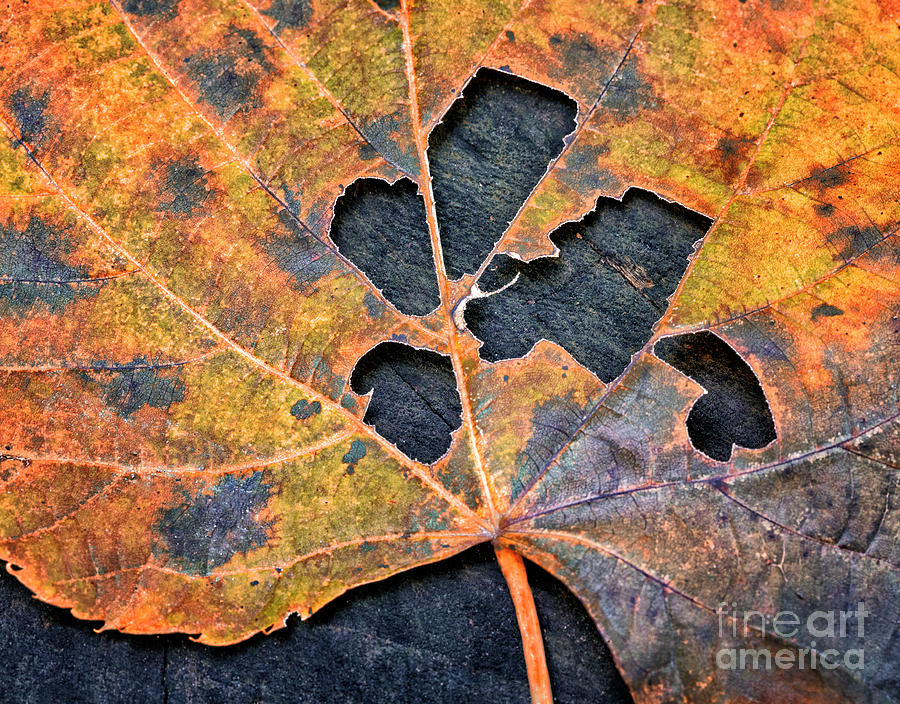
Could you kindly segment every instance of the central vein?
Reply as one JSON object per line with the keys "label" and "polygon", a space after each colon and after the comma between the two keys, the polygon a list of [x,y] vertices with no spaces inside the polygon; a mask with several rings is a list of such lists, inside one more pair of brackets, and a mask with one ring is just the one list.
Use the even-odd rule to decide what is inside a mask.
{"label": "central vein", "polygon": [[405,67],[409,88],[411,125],[421,169],[419,184],[425,203],[427,221],[432,247],[434,263],[451,361],[461,399],[463,424],[470,443],[472,456],[481,484],[481,488],[490,521],[496,533],[499,525],[499,519],[489,478],[485,469],[478,441],[478,437],[460,351],[459,332],[453,322],[452,315],[453,303],[444,261],[427,153],[427,139],[420,122],[415,70],[413,57],[408,0],[401,0],[401,23],[405,61]]}

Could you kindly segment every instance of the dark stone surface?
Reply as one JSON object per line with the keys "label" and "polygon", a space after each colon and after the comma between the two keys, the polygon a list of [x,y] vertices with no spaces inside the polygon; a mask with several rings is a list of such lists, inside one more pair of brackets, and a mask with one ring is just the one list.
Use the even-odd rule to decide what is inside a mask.
{"label": "dark stone surface", "polygon": [[[94,633],[95,624],[77,620],[65,611],[39,602],[9,575],[0,575],[0,655],[5,667],[2,701],[8,704],[191,704],[228,702],[232,704],[410,702],[463,702],[526,704],[530,697],[513,606],[490,546],[484,545],[444,562],[426,566],[350,592],[304,622],[292,617],[286,629],[225,649],[198,645],[181,636],[129,636],[114,632]],[[563,585],[538,568],[528,567],[545,639],[557,704],[620,704],[631,700],[588,613]]]}
{"label": "dark stone surface", "polygon": [[562,151],[564,137],[575,128],[576,103],[561,93],[518,77],[482,68],[465,88],[462,97],[456,101],[430,136],[428,153],[432,176],[436,209],[447,271],[451,279],[476,271],[546,170],[551,160]]}
{"label": "dark stone surface", "polygon": [[478,283],[482,291],[495,291],[519,274],[517,282],[498,294],[469,302],[464,319],[475,336],[482,341],[481,357],[490,361],[524,356],[542,337],[558,343],[605,382],[613,381],[625,368],[632,356],[650,339],[652,326],[665,312],[668,297],[673,293],[687,266],[694,242],[703,237],[712,221],[707,218],[646,191],[630,189],[621,202],[601,196],[594,210],[581,221],[565,224],[552,233],[551,238],[560,250],[560,257],[544,257],[527,264],[505,256],[497,256]]}
{"label": "dark stone surface", "polygon": [[352,184],[337,201],[330,232],[331,238],[342,254],[360,268],[391,303],[404,313],[415,315],[426,315],[439,306],[440,300],[424,201],[411,181],[403,178],[393,185],[378,179],[362,179]]}
{"label": "dark stone surface", "polygon": [[373,426],[379,434],[397,445],[402,452],[421,462],[432,463],[441,457],[450,447],[452,432],[461,426],[462,408],[450,359],[431,351],[419,350],[404,344],[389,342],[377,346],[360,359],[351,377],[351,387],[357,394],[365,394],[374,388],[373,396],[363,420]]}
{"label": "dark stone surface", "polygon": [[756,449],[764,447],[776,438],[774,420],[759,381],[752,369],[726,342],[709,331],[664,338],[655,344],[654,353],[705,388],[707,393],[695,402],[686,421],[689,436],[694,447],[716,460],[727,461],[731,457],[732,443],[748,448]]}

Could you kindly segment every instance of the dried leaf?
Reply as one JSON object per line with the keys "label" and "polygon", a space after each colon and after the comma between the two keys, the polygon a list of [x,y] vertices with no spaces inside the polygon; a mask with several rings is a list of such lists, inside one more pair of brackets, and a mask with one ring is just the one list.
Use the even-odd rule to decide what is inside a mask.
{"label": "dried leaf", "polygon": [[[0,411],[0,556],[39,598],[128,633],[185,632],[211,644],[227,644],[282,626],[291,612],[306,616],[348,589],[492,540],[542,565],[565,582],[589,609],[638,702],[897,702],[900,517],[897,497],[900,324],[899,202],[894,181],[900,161],[900,7],[892,2],[569,2],[562,0],[395,3],[364,0],[124,0],[82,3],[14,2],[0,28],[0,110],[7,138],[0,147],[0,359],[4,371]],[[484,299],[490,267],[505,255],[525,262],[560,253],[550,234],[634,187],[704,214],[711,224],[689,260],[600,247],[593,265],[630,296],[660,306],[652,330],[610,362],[561,339],[539,341],[521,358],[485,355],[467,321],[480,300],[505,311],[517,285]],[[479,69],[498,69],[563,92],[578,104],[574,129],[532,185],[493,251],[458,280],[450,280],[440,245],[440,207],[432,188],[429,138]],[[336,201],[354,182],[403,179],[417,185],[432,249],[441,305],[407,316],[329,234]],[[391,340],[444,355],[455,377],[462,414],[448,452],[430,465],[410,458],[365,420],[369,399],[351,389],[350,376],[364,354]],[[691,333],[710,335],[736,352],[758,381],[777,434],[766,446],[737,447],[719,462],[692,445],[687,417],[708,389],[666,361],[662,348]],[[717,659],[724,650],[838,652],[837,668],[728,669]],[[775,614],[845,613],[862,603],[871,615],[864,628],[829,637],[806,627],[786,637],[772,625]],[[839,657],[864,649],[864,668]],[[679,266],[670,292],[663,265]]]}

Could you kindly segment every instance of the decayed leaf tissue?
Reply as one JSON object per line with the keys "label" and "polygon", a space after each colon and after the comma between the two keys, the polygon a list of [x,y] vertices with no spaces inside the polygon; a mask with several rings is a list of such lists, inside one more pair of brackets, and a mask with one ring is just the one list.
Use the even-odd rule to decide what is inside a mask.
{"label": "decayed leaf tissue", "polygon": [[515,602],[533,702],[553,700],[543,645],[522,557],[541,566],[571,588],[595,622],[636,702],[900,702],[900,245],[900,6],[892,0],[459,0],[106,0],[10,0],[0,12],[0,444],[0,559],[40,599],[129,634],[184,633],[223,647],[281,627],[292,612],[305,618],[347,590],[491,541]]}

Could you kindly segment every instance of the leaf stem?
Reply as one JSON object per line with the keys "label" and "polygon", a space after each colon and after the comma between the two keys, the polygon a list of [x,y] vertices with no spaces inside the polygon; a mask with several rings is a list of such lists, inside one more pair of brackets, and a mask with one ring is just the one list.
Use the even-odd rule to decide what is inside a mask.
{"label": "leaf stem", "polygon": [[502,572],[507,582],[514,604],[521,635],[531,695],[532,704],[552,704],[553,700],[549,675],[545,654],[542,636],[532,592],[528,582],[524,562],[520,555],[513,550],[495,545],[495,552]]}
{"label": "leaf stem", "polygon": [[409,87],[411,125],[422,173],[417,182],[424,201],[436,275],[444,316],[448,347],[462,407],[462,420],[467,432],[474,462],[481,485],[483,497],[489,520],[496,536],[499,523],[499,518],[490,478],[483,462],[482,453],[478,440],[479,436],[474,417],[473,408],[463,364],[463,355],[460,349],[460,334],[453,321],[453,302],[444,260],[427,150],[428,138],[422,127],[419,110],[417,81],[416,77],[410,14],[410,0],[400,0],[400,24],[403,35],[403,45],[406,63],[406,74]]}

